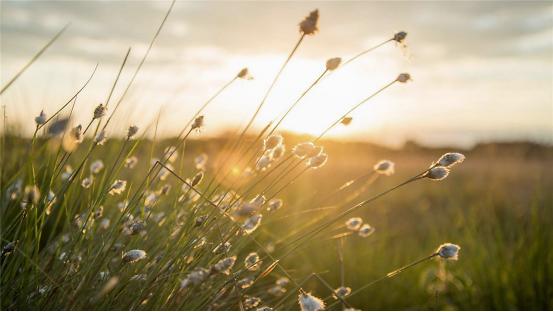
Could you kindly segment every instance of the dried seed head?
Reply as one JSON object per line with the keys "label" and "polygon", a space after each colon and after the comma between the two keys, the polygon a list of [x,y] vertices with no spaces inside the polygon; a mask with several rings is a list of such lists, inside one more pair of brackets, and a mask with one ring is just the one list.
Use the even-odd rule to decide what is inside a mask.
{"label": "dried seed head", "polygon": [[317,24],[318,22],[319,14],[318,10],[314,10],[299,24],[300,28],[300,32],[301,32],[306,35],[314,35],[318,30]]}
{"label": "dried seed head", "polygon": [[236,260],[236,256],[231,256],[233,257],[228,257],[221,260],[214,265],[213,268],[216,272],[222,273],[228,275],[229,275],[231,270],[234,265]]}
{"label": "dried seed head", "polygon": [[107,138],[107,135],[105,130],[101,130],[95,137],[94,139],[94,143],[98,145],[102,145],[106,142]]}
{"label": "dried seed head", "polygon": [[138,161],[138,158],[136,156],[132,156],[126,159],[124,164],[125,168],[133,169],[136,165]]}
{"label": "dried seed head", "polygon": [[153,207],[157,201],[158,197],[154,192],[152,192],[146,196],[144,201],[144,205],[147,207]]}
{"label": "dried seed head", "polygon": [[341,124],[346,125],[344,126],[349,126],[347,125],[351,124],[353,118],[348,116],[346,117],[345,117],[341,120]]}
{"label": "dried seed head", "polygon": [[197,117],[196,117],[191,127],[192,130],[198,129],[199,130],[202,126],[203,128],[204,122],[204,116],[202,115]]}
{"label": "dried seed head", "polygon": [[23,183],[22,179],[19,179],[17,180],[7,188],[6,193],[6,197],[10,200],[15,200],[20,194],[22,190],[22,187]]}
{"label": "dried seed head", "polygon": [[250,252],[246,257],[244,261],[245,268],[250,271],[257,271],[261,267],[262,263],[259,256],[256,252]]}
{"label": "dried seed head", "polygon": [[186,276],[186,278],[181,281],[181,289],[183,289],[189,287],[190,285],[197,286],[201,284],[208,278],[209,274],[209,270],[206,269],[201,267],[197,267],[191,272]]}
{"label": "dried seed head", "polygon": [[322,167],[326,162],[328,157],[326,153],[322,153],[318,155],[310,158],[309,158],[307,162],[307,166],[310,168],[316,169]]}
{"label": "dried seed head", "polygon": [[250,73],[248,69],[249,68],[242,68],[238,74],[237,73],[237,78],[248,80],[252,80],[253,78]]}
{"label": "dried seed head", "polygon": [[171,189],[171,185],[169,184],[164,184],[157,192],[157,193],[159,196],[163,196],[168,195]]}
{"label": "dried seed head", "polygon": [[373,168],[377,173],[388,176],[394,174],[395,170],[395,166],[393,162],[388,160],[382,160],[375,164]]}
{"label": "dried seed head", "polygon": [[47,117],[47,116],[43,109],[37,117],[35,117],[35,122],[37,126],[40,126],[46,123]]}
{"label": "dried seed head", "polygon": [[246,234],[249,234],[255,231],[259,226],[261,222],[262,218],[262,214],[258,214],[250,217],[245,221],[242,227],[243,229]]}
{"label": "dried seed head", "polygon": [[275,211],[279,209],[283,206],[283,201],[282,199],[278,199],[274,198],[276,199],[271,199],[268,203],[267,207],[267,211],[271,212]]}
{"label": "dried seed head", "polygon": [[397,77],[396,81],[403,83],[405,83],[412,80],[410,74],[406,73],[402,73]]}
{"label": "dried seed head", "polygon": [[458,260],[458,254],[461,247],[457,245],[450,243],[446,243],[439,246],[436,252],[441,258],[451,260]]}
{"label": "dried seed head", "polygon": [[231,248],[231,243],[227,241],[228,242],[221,243],[216,246],[212,251],[212,253],[217,254],[221,253],[225,253],[229,251]]}
{"label": "dried seed head", "polygon": [[398,43],[403,43],[407,35],[407,33],[403,31],[401,31],[394,34],[393,39],[395,41]]}
{"label": "dried seed head", "polygon": [[324,310],[325,308],[325,304],[323,300],[308,293],[301,292],[298,297],[298,301],[301,309],[303,311],[317,311]]}
{"label": "dried seed head", "polygon": [[254,279],[252,276],[248,276],[246,277],[241,279],[237,282],[237,286],[242,289],[244,289],[248,288],[253,285],[254,281]]}
{"label": "dried seed head", "polygon": [[127,139],[131,139],[138,132],[139,128],[135,125],[131,125],[128,129],[127,134]]}
{"label": "dried seed head", "polygon": [[427,172],[424,176],[425,177],[429,178],[429,179],[437,181],[445,179],[448,175],[450,170],[446,167],[438,166],[430,169]]}
{"label": "dried seed head", "polygon": [[327,60],[326,64],[326,68],[328,71],[332,71],[336,69],[340,66],[342,59],[339,57],[334,57],[336,58],[331,58]]}
{"label": "dried seed head", "polygon": [[117,195],[122,193],[126,188],[126,186],[127,182],[124,180],[116,180],[112,185],[109,191],[109,194],[112,195]]}
{"label": "dried seed head", "polygon": [[455,152],[451,152],[445,154],[441,156],[437,163],[440,166],[446,167],[450,168],[457,164],[461,163],[465,160],[465,156],[463,154]]}
{"label": "dried seed head", "polygon": [[276,280],[275,284],[282,287],[286,287],[289,284],[290,280],[286,277],[281,277]]}
{"label": "dried seed head", "polygon": [[133,263],[143,259],[146,258],[147,255],[145,251],[144,250],[134,249],[125,253],[122,257],[123,262],[128,263]]}
{"label": "dried seed head", "polygon": [[362,224],[363,220],[359,217],[354,217],[349,219],[345,222],[347,229],[354,231],[358,231]]}
{"label": "dried seed head", "polygon": [[349,287],[341,286],[334,290],[333,298],[338,299],[338,298],[342,298],[342,299],[346,297],[350,294],[351,294],[351,288]]}
{"label": "dried seed head", "polygon": [[90,172],[93,174],[97,174],[104,168],[104,164],[102,160],[97,160],[92,163],[91,162],[90,168]]}
{"label": "dried seed head", "polygon": [[264,140],[263,145],[263,150],[270,150],[278,146],[283,143],[283,138],[281,135],[277,134],[273,134]]}
{"label": "dried seed head", "polygon": [[364,224],[359,228],[358,233],[359,236],[364,238],[369,236],[374,233],[375,230],[376,229],[368,224]]}
{"label": "dried seed head", "polygon": [[100,118],[106,115],[107,111],[107,107],[100,103],[95,109],[94,111],[93,118],[96,119]]}

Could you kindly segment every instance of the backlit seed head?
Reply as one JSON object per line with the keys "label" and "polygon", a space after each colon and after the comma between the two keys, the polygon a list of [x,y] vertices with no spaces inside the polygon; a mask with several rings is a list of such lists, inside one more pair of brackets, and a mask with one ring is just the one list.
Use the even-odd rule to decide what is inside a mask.
{"label": "backlit seed head", "polygon": [[438,166],[430,169],[428,171],[424,176],[425,177],[429,178],[429,179],[437,181],[445,179],[448,175],[450,170],[446,167]]}
{"label": "backlit seed head", "polygon": [[21,194],[23,183],[22,179],[19,179],[17,180],[7,188],[6,193],[6,197],[10,200],[14,200]]}
{"label": "backlit seed head", "polygon": [[94,143],[98,145],[102,145],[106,142],[107,138],[107,134],[106,134],[105,130],[101,130],[95,137],[94,139]]}
{"label": "backlit seed head", "polygon": [[101,103],[95,108],[93,116],[95,120],[102,117],[106,115],[107,111],[107,107]]}
{"label": "backlit seed head", "polygon": [[249,310],[256,307],[261,303],[261,299],[259,297],[255,297],[249,296],[246,295],[244,301],[243,300],[244,305],[244,309],[245,308]]}
{"label": "backlit seed head", "polygon": [[282,287],[286,287],[289,284],[290,280],[286,277],[281,277],[276,280],[275,284]]}
{"label": "backlit seed head", "polygon": [[254,279],[252,276],[248,276],[246,277],[241,279],[237,282],[237,286],[242,289],[244,289],[248,288],[253,285],[254,281]]}
{"label": "backlit seed head", "polygon": [[159,196],[163,196],[168,195],[171,189],[171,185],[169,184],[164,184],[157,192],[157,193]]}
{"label": "backlit seed head", "polygon": [[90,168],[90,172],[93,174],[97,174],[104,168],[104,164],[102,160],[97,160],[92,163],[91,162]]}
{"label": "backlit seed head", "polygon": [[35,117],[35,122],[37,126],[39,126],[45,124],[47,117],[47,116],[43,109],[37,117]]}
{"label": "backlit seed head", "polygon": [[153,192],[152,192],[146,196],[144,201],[144,205],[147,207],[153,207],[156,203],[158,199],[158,196]]}
{"label": "backlit seed head", "polygon": [[128,129],[127,134],[127,139],[131,139],[138,132],[139,128],[135,125],[131,125]]}
{"label": "backlit seed head", "polygon": [[375,164],[373,168],[377,173],[388,176],[394,174],[395,170],[395,166],[393,162],[388,160],[382,160]]}
{"label": "backlit seed head", "polygon": [[271,212],[275,211],[279,209],[283,206],[283,200],[274,198],[269,201],[267,207],[267,211]]}
{"label": "backlit seed head", "polygon": [[311,142],[304,142],[298,144],[292,148],[292,152],[295,156],[299,158],[303,158],[307,156],[309,154],[315,149],[315,145]]}
{"label": "backlit seed head", "polygon": [[256,252],[250,252],[246,257],[244,261],[244,265],[247,270],[252,271],[257,271],[261,267],[262,263],[259,256]]}
{"label": "backlit seed head", "polygon": [[204,116],[202,115],[197,117],[196,117],[191,127],[192,131],[193,130],[197,129],[198,131],[202,126],[203,128],[204,122]]}
{"label": "backlit seed head", "polygon": [[396,81],[403,83],[405,83],[412,80],[410,74],[406,73],[402,73],[397,77]]}
{"label": "backlit seed head", "polygon": [[436,252],[441,258],[451,260],[458,260],[458,254],[461,247],[455,244],[450,243],[446,243],[439,246]]}
{"label": "backlit seed head", "polygon": [[250,216],[244,223],[242,227],[245,233],[249,234],[255,231],[259,226],[261,222],[262,218],[262,214],[258,214],[256,215]]}
{"label": "backlit seed head", "polygon": [[64,172],[62,173],[60,177],[61,177],[62,181],[67,181],[71,176],[73,172],[73,170],[71,166],[70,165],[66,165],[64,168]]}
{"label": "backlit seed head", "polygon": [[221,243],[216,246],[212,251],[212,253],[217,254],[221,253],[225,253],[229,251],[231,248],[231,243],[227,241],[228,242]]}
{"label": "backlit seed head", "polygon": [[407,35],[407,33],[403,31],[401,31],[394,34],[393,39],[395,41],[398,43],[403,43]]}
{"label": "backlit seed head", "polygon": [[109,191],[109,194],[112,195],[117,195],[122,193],[126,188],[126,186],[127,182],[124,180],[116,180],[112,185]]}
{"label": "backlit seed head", "polygon": [[230,274],[230,272],[236,261],[236,256],[231,256],[233,257],[228,257],[221,260],[214,265],[213,268],[216,272],[222,273],[228,275]]}
{"label": "backlit seed head", "polygon": [[328,158],[327,154],[326,153],[322,153],[318,155],[310,158],[309,158],[307,162],[307,166],[310,168],[315,169],[322,167],[326,162]]}
{"label": "backlit seed head", "polygon": [[256,164],[256,170],[260,171],[264,171],[270,167],[272,159],[270,155],[265,155],[264,153],[258,160]]}
{"label": "backlit seed head", "polygon": [[369,236],[374,233],[375,230],[376,229],[368,224],[364,224],[359,228],[358,233],[359,236],[364,238]]}
{"label": "backlit seed head", "polygon": [[325,304],[323,300],[308,293],[301,292],[298,297],[298,301],[301,309],[303,311],[317,311],[324,310],[325,308]]}
{"label": "backlit seed head", "polygon": [[89,176],[89,177],[84,178],[81,183],[81,186],[86,189],[90,188],[91,184],[92,186],[93,180],[93,176]]}
{"label": "backlit seed head", "polygon": [[133,169],[136,165],[138,162],[138,158],[135,156],[131,156],[126,159],[124,165],[125,168]]}
{"label": "backlit seed head", "polygon": [[351,288],[349,287],[341,286],[334,290],[334,292],[333,297],[336,299],[340,298],[344,298],[351,294]]}
{"label": "backlit seed head", "polygon": [[267,290],[267,292],[271,295],[276,297],[280,297],[285,294],[287,290],[283,287],[278,285],[275,285]]}
{"label": "backlit seed head", "polygon": [[133,250],[127,251],[122,257],[122,261],[126,263],[133,263],[146,258],[147,254],[144,250],[134,249]]}
{"label": "backlit seed head", "polygon": [[204,175],[203,171],[199,171],[192,179],[191,182],[191,186],[193,187],[198,185],[202,180],[204,176]]}
{"label": "backlit seed head", "polygon": [[328,71],[332,71],[336,69],[340,66],[342,59],[339,57],[334,57],[336,58],[331,58],[327,60],[326,64],[326,68]]}
{"label": "backlit seed head", "polygon": [[209,270],[206,269],[201,267],[197,267],[186,276],[186,278],[181,281],[181,289],[183,289],[189,287],[190,285],[197,286],[203,283],[209,276]]}
{"label": "backlit seed head", "polygon": [[349,219],[345,222],[347,229],[354,231],[358,231],[361,226],[363,221],[362,218],[358,217],[354,217]]}
{"label": "backlit seed head", "polygon": [[249,68],[242,68],[238,74],[237,73],[237,78],[248,80],[252,80],[253,78],[250,73],[248,69]]}
{"label": "backlit seed head", "polygon": [[300,32],[301,32],[306,35],[314,35],[318,30],[317,24],[318,22],[319,14],[318,10],[314,10],[299,24],[300,28]]}
{"label": "backlit seed head", "polygon": [[346,117],[345,117],[341,120],[341,124],[346,125],[344,126],[349,126],[347,125],[351,124],[353,118],[348,116]]}
{"label": "backlit seed head", "polygon": [[455,152],[451,152],[445,154],[441,156],[437,163],[440,166],[446,167],[450,168],[457,164],[461,163],[465,160],[465,156],[463,154]]}
{"label": "backlit seed head", "polygon": [[285,146],[284,144],[280,144],[272,150],[271,158],[274,160],[277,160],[281,158],[285,153]]}
{"label": "backlit seed head", "polygon": [[283,143],[283,138],[281,135],[277,134],[273,134],[264,140],[263,145],[263,150],[270,150],[274,148]]}

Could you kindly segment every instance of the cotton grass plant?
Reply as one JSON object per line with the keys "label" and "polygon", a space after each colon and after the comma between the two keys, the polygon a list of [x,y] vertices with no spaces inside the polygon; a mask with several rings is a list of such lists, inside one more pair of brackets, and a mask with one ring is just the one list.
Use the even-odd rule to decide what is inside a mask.
{"label": "cotton grass plant", "polygon": [[[283,121],[319,83],[321,79],[388,42],[403,43],[407,34],[398,32],[392,38],[345,61],[338,57],[329,58],[311,84],[280,114],[250,140],[249,132],[279,78],[306,37],[318,33],[319,10],[311,11],[299,24],[300,37],[276,74],[250,119],[238,136],[230,138],[217,155],[200,154],[188,155],[185,146],[192,135],[200,135],[209,118],[203,111],[237,81],[253,79],[248,69],[243,68],[216,92],[187,120],[171,146],[163,147],[151,142],[148,156],[136,152],[148,141],[144,138],[153,128],[154,134],[161,117],[142,129],[130,122],[124,138],[118,139],[110,135],[112,118],[118,111],[172,10],[173,1],[122,95],[116,101],[112,94],[126,68],[131,49],[126,52],[105,101],[91,110],[89,120],[77,121],[72,115],[74,106],[79,104],[78,96],[93,77],[96,69],[80,89],[50,117],[44,110],[28,119],[37,126],[31,141],[26,141],[29,153],[18,160],[18,168],[7,168],[2,173],[2,308],[7,309],[250,309],[268,310],[280,309],[322,310],[340,304],[345,308],[353,308],[347,300],[377,282],[384,281],[430,259],[456,260],[460,247],[449,243],[442,245],[431,255],[395,270],[357,289],[346,286],[343,277],[341,284],[333,285],[316,272],[302,277],[283,264],[284,260],[296,255],[301,248],[322,238],[342,241],[355,235],[361,238],[378,235],[373,226],[354,214],[370,207],[371,203],[407,185],[424,180],[442,181],[465,157],[458,153],[445,154],[423,171],[389,189],[367,198],[359,198],[378,177],[393,179],[395,164],[388,160],[378,161],[369,172],[335,185],[335,189],[324,196],[304,198],[298,203],[288,203],[280,197],[301,178],[325,167],[333,155],[325,149],[322,139],[337,126],[349,124],[357,109],[393,85],[410,81],[412,76],[404,72],[348,108],[312,140],[290,146],[277,130]],[[332,214],[320,214],[275,242],[266,241],[270,223],[307,213],[316,214],[331,207]],[[329,294],[326,298],[306,288],[306,282],[313,276]],[[27,67],[2,88],[3,93]],[[194,160],[189,165],[185,161],[185,155]],[[38,131],[47,126],[45,135]],[[236,173],[240,178],[229,179]]]}

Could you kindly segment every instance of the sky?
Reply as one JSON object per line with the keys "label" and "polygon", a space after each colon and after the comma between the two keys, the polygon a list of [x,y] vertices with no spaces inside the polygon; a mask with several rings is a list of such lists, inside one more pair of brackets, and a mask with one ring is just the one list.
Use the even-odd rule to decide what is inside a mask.
{"label": "sky", "polygon": [[[280,130],[317,135],[353,105],[396,78],[399,73],[408,72],[414,78],[410,83],[393,85],[351,114],[353,121],[349,126],[338,126],[328,133],[329,138],[368,141],[397,147],[409,139],[431,146],[470,146],[480,142],[526,140],[553,144],[553,6],[552,2],[476,1],[310,2],[178,1],[145,64],[109,128],[111,135],[121,134],[131,123],[148,129],[159,113],[158,136],[169,136],[178,133],[198,108],[243,67],[248,67],[255,79],[236,81],[209,105],[205,113],[205,127],[201,135],[211,137],[243,127],[256,109],[273,78],[300,36],[298,24],[312,9],[320,9],[319,32],[304,39],[280,78],[253,125],[259,130],[284,111],[324,70],[326,60],[332,57],[349,58],[392,37],[398,31],[407,31],[407,49],[390,42],[338,70],[315,86],[283,122]],[[143,55],[170,2],[164,1],[1,1],[0,5],[0,78],[3,86],[64,24],[71,23],[68,29],[46,52],[1,98],[8,120],[19,123],[25,133],[33,133],[33,118],[43,109],[51,115],[84,83],[98,62],[99,67],[89,86],[79,96],[75,106],[73,122],[87,124],[95,106],[105,101],[127,49],[132,51],[113,96],[119,97]]]}

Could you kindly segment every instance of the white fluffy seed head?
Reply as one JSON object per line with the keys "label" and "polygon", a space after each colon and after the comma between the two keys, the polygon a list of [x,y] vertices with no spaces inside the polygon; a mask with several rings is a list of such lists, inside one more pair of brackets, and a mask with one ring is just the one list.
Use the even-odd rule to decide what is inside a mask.
{"label": "white fluffy seed head", "polygon": [[199,155],[194,159],[195,166],[197,170],[205,170],[205,167],[207,163],[208,158],[207,154],[203,153]]}
{"label": "white fluffy seed head", "polygon": [[303,158],[307,156],[314,148],[315,150],[315,145],[311,142],[304,142],[298,144],[292,148],[292,152],[295,156],[299,158]]}
{"label": "white fluffy seed head", "polygon": [[336,58],[331,58],[327,60],[326,64],[326,68],[328,71],[332,71],[336,69],[340,66],[342,59],[339,57],[334,57]]}
{"label": "white fluffy seed head", "polygon": [[437,181],[445,179],[448,175],[450,170],[446,167],[441,166],[437,166],[430,169],[428,171],[424,176],[432,180]]}
{"label": "white fluffy seed head", "polygon": [[106,115],[107,111],[107,107],[100,103],[95,109],[93,115],[94,119],[97,119],[102,117]]}
{"label": "white fluffy seed head", "polygon": [[363,221],[362,218],[358,217],[352,217],[345,222],[347,229],[351,230],[352,231],[358,231],[361,226]]}
{"label": "white fluffy seed head", "polygon": [[107,138],[107,135],[105,130],[101,130],[95,137],[94,139],[94,143],[97,145],[102,145],[106,142]]}
{"label": "white fluffy seed head", "polygon": [[37,126],[39,126],[45,124],[47,117],[47,116],[43,109],[37,117],[35,117],[35,122]]}
{"label": "white fluffy seed head", "polygon": [[271,158],[274,160],[278,160],[279,159],[284,155],[285,151],[285,146],[284,144],[280,144],[272,150]]}
{"label": "white fluffy seed head", "polygon": [[234,265],[236,261],[236,256],[231,256],[233,257],[228,257],[221,260],[214,265],[213,268],[215,271],[228,275],[230,274],[230,271]]}
{"label": "white fluffy seed head", "polygon": [[256,164],[256,170],[259,171],[264,171],[270,167],[272,160],[271,155],[263,154],[258,160]]}
{"label": "white fluffy seed head", "polygon": [[333,297],[336,299],[340,298],[344,298],[351,294],[351,289],[350,287],[342,286],[334,290],[334,292]]}
{"label": "white fluffy seed head", "polygon": [[283,139],[284,140],[282,136],[278,134],[273,134],[264,140],[263,145],[263,149],[266,150],[270,150],[278,146],[283,143]]}
{"label": "white fluffy seed head", "polygon": [[202,126],[203,128],[204,122],[204,116],[202,115],[197,117],[196,117],[191,127],[192,130],[198,129],[199,130]]}
{"label": "white fluffy seed head", "polygon": [[92,163],[91,162],[90,168],[90,172],[93,174],[97,174],[104,168],[104,164],[102,160],[97,160]]}
{"label": "white fluffy seed head", "polygon": [[255,214],[257,215],[250,216],[244,223],[242,227],[245,233],[249,234],[255,231],[259,226],[261,222],[262,218],[262,214]]}
{"label": "white fluffy seed head", "polygon": [[125,160],[124,167],[126,168],[133,169],[136,165],[138,162],[138,158],[135,156],[131,156]]}
{"label": "white fluffy seed head", "polygon": [[462,163],[465,159],[465,157],[463,154],[455,152],[450,152],[441,156],[437,163],[440,166],[451,168],[455,165]]}
{"label": "white fluffy seed head", "polygon": [[246,257],[244,261],[244,265],[248,271],[257,271],[261,267],[262,261],[260,261],[260,259],[259,255],[255,252],[250,252]]}
{"label": "white fluffy seed head", "polygon": [[364,238],[369,236],[374,233],[375,230],[376,229],[368,224],[364,224],[359,228],[358,233],[359,236]]}
{"label": "white fluffy seed head", "polygon": [[376,172],[387,176],[394,174],[395,170],[395,165],[392,161],[386,160],[382,160],[375,164],[373,168]]}
{"label": "white fluffy seed head", "polygon": [[300,28],[300,32],[301,32],[306,35],[314,35],[318,30],[318,26],[317,26],[319,15],[319,14],[318,10],[314,10],[299,24]]}
{"label": "white fluffy seed head", "polygon": [[134,249],[133,250],[127,251],[122,257],[123,262],[130,263],[136,262],[145,258],[146,258],[147,255],[145,251],[144,250]]}
{"label": "white fluffy seed head", "polygon": [[124,180],[116,180],[112,185],[109,192],[110,195],[117,195],[122,193],[126,188],[126,186],[127,182]]}
{"label": "white fluffy seed head", "polygon": [[309,293],[303,293],[303,292],[299,294],[298,299],[299,304],[302,311],[318,311],[323,310],[325,309],[325,305],[324,301],[319,298],[314,296]]}
{"label": "white fluffy seed head", "polygon": [[315,169],[322,167],[326,162],[328,158],[327,154],[326,153],[322,153],[318,155],[310,158],[309,158],[307,162],[307,166],[310,168]]}
{"label": "white fluffy seed head", "polygon": [[271,212],[275,211],[279,209],[283,206],[283,200],[274,198],[269,201],[267,207],[267,211]]}
{"label": "white fluffy seed head", "polygon": [[439,246],[436,252],[441,258],[451,260],[458,260],[458,254],[461,247],[455,244],[450,243],[446,243]]}

